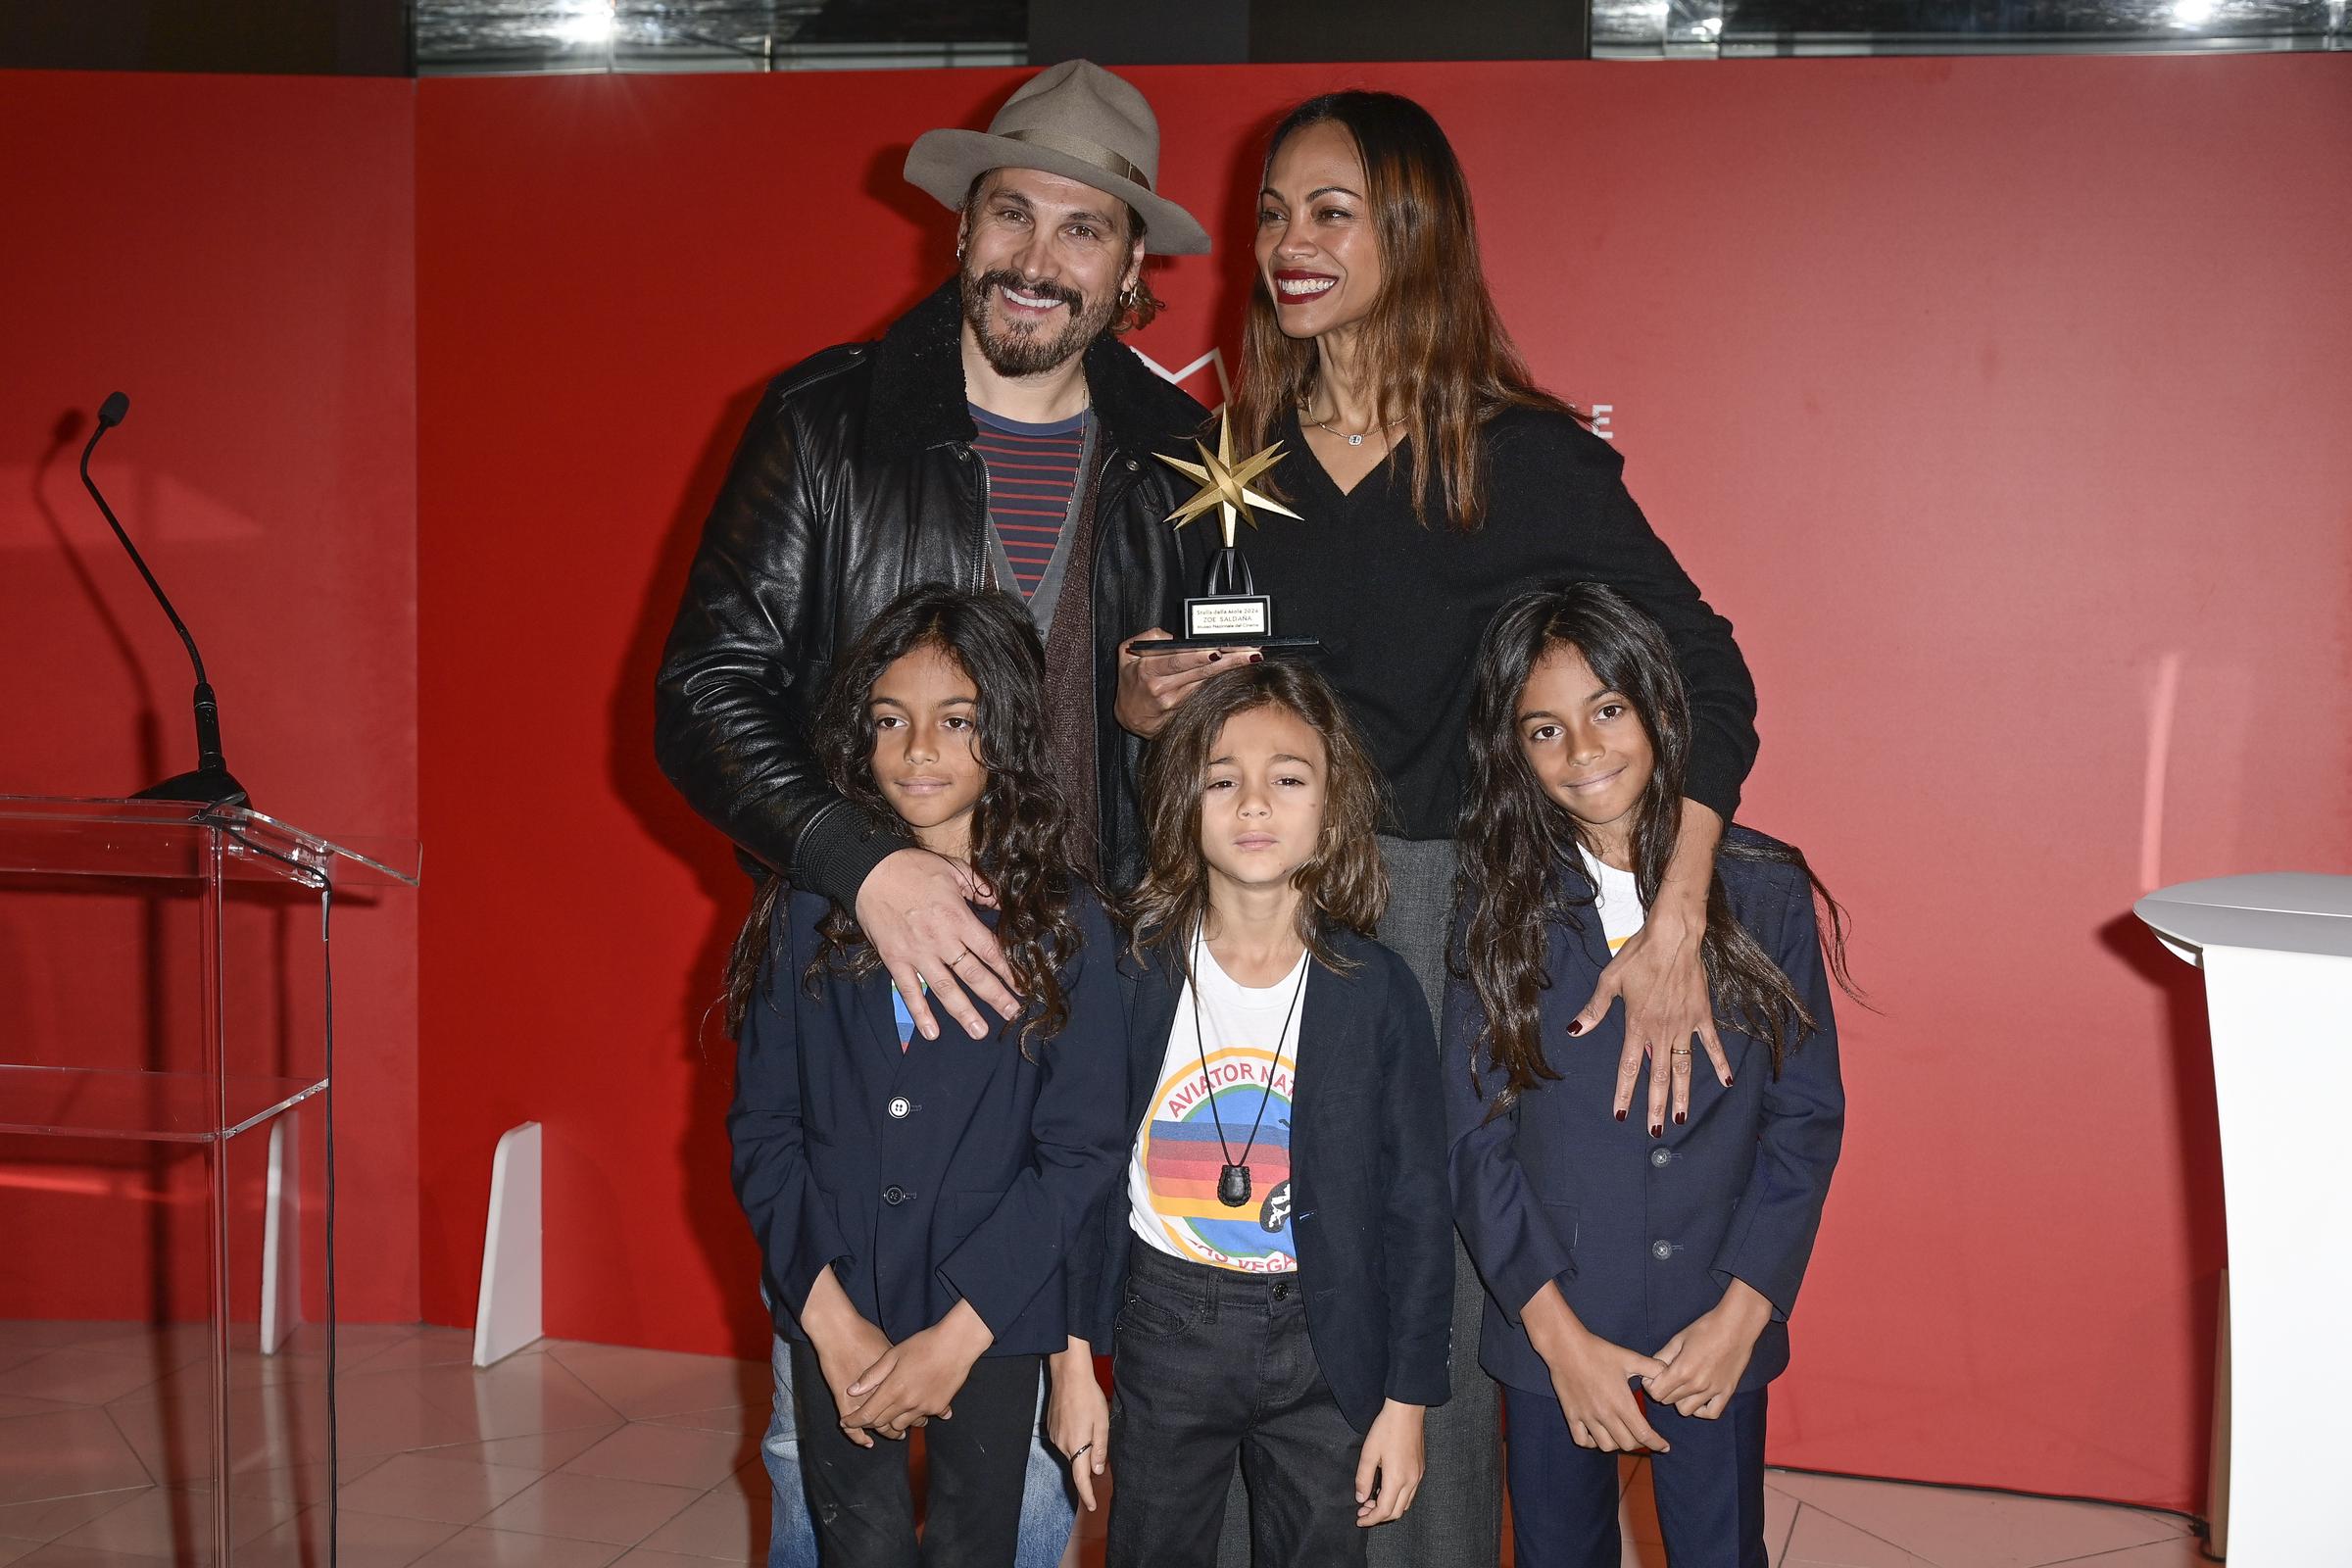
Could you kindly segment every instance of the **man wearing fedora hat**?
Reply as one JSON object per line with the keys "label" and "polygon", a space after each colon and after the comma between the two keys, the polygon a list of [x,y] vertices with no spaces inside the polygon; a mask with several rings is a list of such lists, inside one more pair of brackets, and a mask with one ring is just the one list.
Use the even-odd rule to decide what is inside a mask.
{"label": "man wearing fedora hat", "polygon": [[[969,867],[924,852],[828,788],[807,732],[831,664],[885,604],[918,583],[994,584],[1025,600],[1045,639],[1054,755],[1089,835],[1076,849],[1114,886],[1132,882],[1142,863],[1134,786],[1142,727],[1215,667],[1203,653],[1142,661],[1121,657],[1128,638],[1172,622],[1189,574],[1168,517],[1191,489],[1152,454],[1181,451],[1205,414],[1116,339],[1159,309],[1141,270],[1147,254],[1205,254],[1206,231],[1156,190],[1159,138],[1152,109],[1131,84],[1084,61],[1043,71],[1015,92],[985,131],[932,129],[910,148],[906,178],[957,213],[957,273],[874,341],[827,348],[775,378],[753,416],[708,521],[659,672],[655,749],[667,777],[750,859],[852,909],[926,1038],[940,1033],[924,992],[975,1040],[1020,1012],[1001,951],[966,900],[977,889]],[[969,1516],[925,1537],[924,1562],[1005,1563],[1018,1522],[1020,1567],[1059,1561],[1072,1520],[1060,1459],[1038,1446],[1025,1512],[1015,1494],[960,1499]],[[779,1354],[777,1415],[765,1448],[777,1491],[773,1568],[814,1561],[793,1435],[789,1362]],[[874,1538],[870,1561],[895,1563],[913,1549],[910,1522],[904,1540]],[[1093,1382],[1092,1362],[1080,1341],[1055,1365]],[[866,1551],[828,1537],[826,1564],[869,1561]],[[777,1318],[790,1334],[804,1332],[795,1303]],[[958,1428],[981,1416],[958,1399]]]}

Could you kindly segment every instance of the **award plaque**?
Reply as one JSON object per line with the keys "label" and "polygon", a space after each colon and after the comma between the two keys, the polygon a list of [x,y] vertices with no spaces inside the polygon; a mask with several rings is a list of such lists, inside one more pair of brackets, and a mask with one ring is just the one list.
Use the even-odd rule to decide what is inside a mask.
{"label": "award plaque", "polygon": [[1249,487],[1284,455],[1279,442],[1237,464],[1232,457],[1230,416],[1221,416],[1217,451],[1196,440],[1200,464],[1160,455],[1162,461],[1200,482],[1202,488],[1166,519],[1179,529],[1213,510],[1219,514],[1222,547],[1213,553],[1202,594],[1186,599],[1183,636],[1130,644],[1132,653],[1143,655],[1236,647],[1305,652],[1321,646],[1313,636],[1276,635],[1272,597],[1257,591],[1249,564],[1237,545],[1237,523],[1244,521],[1256,528],[1259,510],[1298,519],[1299,514]]}

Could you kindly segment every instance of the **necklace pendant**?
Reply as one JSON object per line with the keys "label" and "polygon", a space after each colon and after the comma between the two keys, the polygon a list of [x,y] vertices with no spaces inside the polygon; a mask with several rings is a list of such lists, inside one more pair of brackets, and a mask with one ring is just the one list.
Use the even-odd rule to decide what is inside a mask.
{"label": "necklace pendant", "polygon": [[1221,1203],[1229,1207],[1242,1207],[1250,1200],[1251,1182],[1250,1170],[1247,1164],[1228,1163],[1223,1165],[1218,1185],[1218,1197]]}
{"label": "necklace pendant", "polygon": [[1353,434],[1347,437],[1348,444],[1352,447],[1360,447],[1365,439],[1365,434]]}

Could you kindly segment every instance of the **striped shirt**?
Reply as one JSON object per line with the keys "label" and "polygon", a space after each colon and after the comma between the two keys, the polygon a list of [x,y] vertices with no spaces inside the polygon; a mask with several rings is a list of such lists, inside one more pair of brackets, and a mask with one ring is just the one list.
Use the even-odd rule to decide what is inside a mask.
{"label": "striped shirt", "polygon": [[1086,443],[1091,412],[1044,425],[1011,421],[973,406],[969,409],[978,429],[974,447],[987,467],[991,517],[1007,566],[1025,601],[1036,599],[1070,522],[1076,478]]}

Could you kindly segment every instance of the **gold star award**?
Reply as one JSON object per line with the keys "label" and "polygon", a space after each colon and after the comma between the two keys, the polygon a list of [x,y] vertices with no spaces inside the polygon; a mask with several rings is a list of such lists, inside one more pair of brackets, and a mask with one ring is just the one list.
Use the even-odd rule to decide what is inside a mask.
{"label": "gold star award", "polygon": [[1255,529],[1261,511],[1298,519],[1299,514],[1250,486],[1285,456],[1280,441],[1237,463],[1233,456],[1229,414],[1220,417],[1217,449],[1196,440],[1199,464],[1161,454],[1161,461],[1199,482],[1201,487],[1167,518],[1178,530],[1212,512],[1218,514],[1222,544],[1213,552],[1203,594],[1185,602],[1185,636],[1131,645],[1137,653],[1165,653],[1186,649],[1246,648],[1305,650],[1320,646],[1314,637],[1275,636],[1272,598],[1257,592],[1250,566],[1238,547],[1237,524],[1245,521]]}

